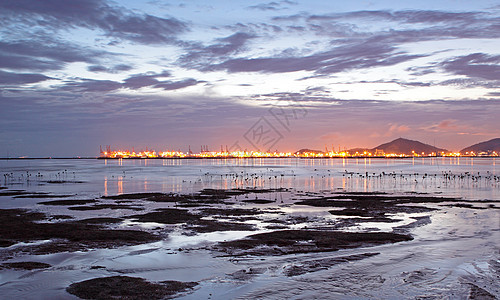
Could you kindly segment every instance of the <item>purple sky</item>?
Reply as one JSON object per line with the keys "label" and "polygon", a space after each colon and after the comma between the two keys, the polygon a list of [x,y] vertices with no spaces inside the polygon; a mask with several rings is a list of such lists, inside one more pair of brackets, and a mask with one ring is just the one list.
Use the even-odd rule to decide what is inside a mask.
{"label": "purple sky", "polygon": [[417,140],[451,150],[459,150],[471,144],[500,136],[500,1],[287,1],[192,1],[16,0],[2,0],[0,6],[0,156],[97,156],[100,144],[125,149],[187,150],[189,144],[196,153],[203,144],[216,151],[222,145],[234,148],[293,151],[306,147],[316,149],[332,148],[372,147],[399,137]]}

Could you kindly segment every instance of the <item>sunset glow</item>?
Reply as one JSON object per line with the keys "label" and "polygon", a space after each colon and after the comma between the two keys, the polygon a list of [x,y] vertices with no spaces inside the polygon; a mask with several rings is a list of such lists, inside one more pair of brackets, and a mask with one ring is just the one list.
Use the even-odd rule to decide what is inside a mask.
{"label": "sunset glow", "polygon": [[499,137],[500,35],[498,28],[500,7],[492,1],[287,1],[260,2],[237,1],[112,1],[102,0],[46,1],[0,1],[0,14],[2,18],[0,50],[0,157],[77,156],[96,157],[99,145],[110,144],[122,149],[141,148],[174,149],[187,154],[189,145],[207,145],[211,148],[236,143],[249,152],[259,152],[270,148],[249,138],[248,132],[263,124],[273,130],[271,151],[292,153],[302,148],[323,149],[325,145],[349,149],[357,147],[370,148],[401,136],[455,152],[469,145]]}

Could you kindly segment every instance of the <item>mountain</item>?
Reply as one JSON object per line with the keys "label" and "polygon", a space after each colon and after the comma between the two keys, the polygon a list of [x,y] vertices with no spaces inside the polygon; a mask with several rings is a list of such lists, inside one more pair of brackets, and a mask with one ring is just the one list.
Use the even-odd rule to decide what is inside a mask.
{"label": "mountain", "polygon": [[478,143],[465,148],[460,151],[461,154],[465,154],[467,152],[473,152],[477,154],[484,152],[488,154],[490,154],[493,152],[500,153],[500,138],[496,138],[491,140],[483,142]]}
{"label": "mountain", "polygon": [[426,144],[416,141],[406,139],[402,138],[397,139],[392,141],[388,143],[382,144],[372,149],[371,149],[374,154],[376,150],[382,150],[387,154],[392,153],[401,154],[412,155],[412,151],[419,154],[423,152],[427,155],[433,153],[449,152],[448,150],[439,148]]}
{"label": "mountain", "polygon": [[295,154],[301,155],[305,153],[311,153],[320,154],[325,152],[319,150],[305,149],[301,149],[297,151],[296,150]]}

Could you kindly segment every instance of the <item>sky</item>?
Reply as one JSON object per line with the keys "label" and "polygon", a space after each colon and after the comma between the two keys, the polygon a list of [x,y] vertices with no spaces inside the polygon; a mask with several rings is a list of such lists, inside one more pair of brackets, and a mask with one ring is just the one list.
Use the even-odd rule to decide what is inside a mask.
{"label": "sky", "polygon": [[0,5],[0,157],[31,156],[99,156],[99,146],[110,145],[112,149],[192,150],[198,153],[205,144],[212,151],[227,147],[231,150],[264,150],[294,151],[304,148],[324,150],[374,146],[402,137],[457,151],[472,144],[500,136],[500,1],[443,0],[439,1],[323,1],[315,0],[239,1],[25,0],[1,0]]}

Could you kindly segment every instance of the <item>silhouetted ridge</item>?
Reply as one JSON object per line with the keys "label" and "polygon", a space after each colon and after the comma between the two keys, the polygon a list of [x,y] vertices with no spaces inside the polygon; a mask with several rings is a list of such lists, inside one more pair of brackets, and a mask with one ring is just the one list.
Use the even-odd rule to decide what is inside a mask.
{"label": "silhouetted ridge", "polygon": [[324,153],[324,152],[319,150],[315,150],[304,148],[305,149],[301,149],[295,152],[295,154],[313,153],[317,154],[320,153]]}
{"label": "silhouetted ridge", "polygon": [[371,150],[374,154],[376,150],[382,151],[386,153],[392,153],[401,154],[412,155],[412,151],[420,155],[423,151],[426,155],[432,153],[441,154],[441,152],[449,152],[448,150],[435,147],[418,141],[410,140],[402,138],[399,138],[392,141],[378,146],[372,149]]}
{"label": "silhouetted ridge", "polygon": [[465,148],[460,151],[461,154],[464,154],[468,152],[473,152],[477,154],[483,153],[492,154],[492,152],[500,153],[500,138],[495,138],[490,140],[478,143]]}

